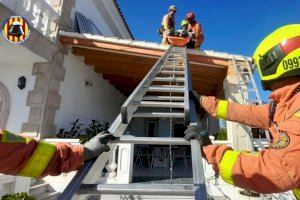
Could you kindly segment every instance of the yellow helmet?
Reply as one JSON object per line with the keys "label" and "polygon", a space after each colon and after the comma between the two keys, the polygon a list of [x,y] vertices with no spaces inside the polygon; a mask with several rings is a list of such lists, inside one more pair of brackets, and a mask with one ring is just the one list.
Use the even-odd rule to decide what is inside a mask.
{"label": "yellow helmet", "polygon": [[188,25],[188,21],[184,19],[183,21],[182,19],[181,26],[184,27],[182,26],[187,26]]}
{"label": "yellow helmet", "polygon": [[171,5],[170,7],[169,5],[169,11],[176,11],[177,10],[175,5]]}
{"label": "yellow helmet", "polygon": [[276,30],[264,39],[259,45],[255,51],[253,56],[253,60],[258,68],[259,75],[260,75],[263,87],[265,90],[269,89],[270,91],[270,86],[273,82],[283,78],[295,76],[300,76],[300,24],[292,24],[290,25],[284,26]]}

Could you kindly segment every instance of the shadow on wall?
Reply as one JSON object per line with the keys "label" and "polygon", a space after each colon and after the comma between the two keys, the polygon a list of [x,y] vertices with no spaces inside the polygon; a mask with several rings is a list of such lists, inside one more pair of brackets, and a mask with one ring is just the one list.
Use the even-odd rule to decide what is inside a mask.
{"label": "shadow on wall", "polygon": [[10,97],[9,92],[5,86],[0,82],[0,129],[5,129],[7,121],[9,115],[10,107],[11,98]]}

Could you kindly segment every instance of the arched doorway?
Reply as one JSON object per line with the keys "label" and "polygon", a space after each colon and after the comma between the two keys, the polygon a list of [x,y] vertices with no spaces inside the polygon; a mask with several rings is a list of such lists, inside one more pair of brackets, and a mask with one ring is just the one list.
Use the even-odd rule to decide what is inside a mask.
{"label": "arched doorway", "polygon": [[8,91],[6,87],[0,82],[0,129],[5,129],[5,128],[7,121],[9,113],[10,107],[10,96]]}

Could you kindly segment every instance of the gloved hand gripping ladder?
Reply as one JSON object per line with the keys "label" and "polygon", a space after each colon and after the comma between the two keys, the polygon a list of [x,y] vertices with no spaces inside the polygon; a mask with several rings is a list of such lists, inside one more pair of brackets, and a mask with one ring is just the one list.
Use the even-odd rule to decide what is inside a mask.
{"label": "gloved hand gripping ladder", "polygon": [[[108,130],[120,139],[109,144],[112,151],[118,143],[148,144],[157,145],[191,145],[193,176],[193,184],[167,185],[169,184],[115,184],[95,185],[96,181],[100,178],[101,173],[107,162],[111,152],[103,153],[96,159],[85,163],[69,184],[60,197],[61,200],[76,199],[86,199],[90,194],[97,195],[105,194],[120,195],[158,195],[181,196],[195,196],[196,200],[207,199],[207,195],[202,160],[201,149],[198,141],[194,140],[188,142],[181,138],[138,137],[130,137],[122,136],[132,118],[180,118],[184,119],[186,125],[197,124],[196,113],[194,104],[189,98],[189,93],[192,89],[190,73],[187,58],[187,53],[186,48],[170,47],[166,52],[156,63],[124,103],[121,108],[121,112]],[[170,109],[171,112],[137,112],[138,109],[143,107],[164,109],[169,108],[179,109],[180,108],[184,110],[183,112],[177,112]],[[169,82],[173,80],[185,84],[183,85],[163,85],[162,82]],[[184,94],[181,96],[161,95],[160,94],[168,93]],[[147,95],[150,91],[157,95]],[[161,83],[156,85],[152,85],[155,82]],[[171,72],[170,68],[174,69]]]}

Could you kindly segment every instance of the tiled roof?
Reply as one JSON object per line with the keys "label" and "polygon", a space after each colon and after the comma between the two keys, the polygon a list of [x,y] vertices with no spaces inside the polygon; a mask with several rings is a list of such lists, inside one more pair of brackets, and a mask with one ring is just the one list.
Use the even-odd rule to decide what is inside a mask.
{"label": "tiled roof", "polygon": [[134,37],[127,23],[125,18],[119,5],[117,1],[118,0],[113,0],[113,2],[114,2],[117,9],[118,9],[120,14],[127,29],[131,37],[131,39],[134,39]]}

